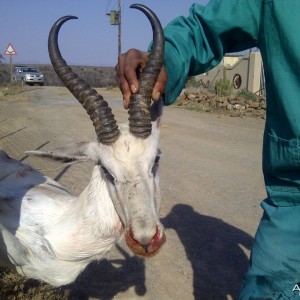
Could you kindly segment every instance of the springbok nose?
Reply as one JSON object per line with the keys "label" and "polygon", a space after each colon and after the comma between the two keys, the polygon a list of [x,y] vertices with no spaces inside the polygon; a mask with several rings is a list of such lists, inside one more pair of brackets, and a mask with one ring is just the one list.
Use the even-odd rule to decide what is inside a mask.
{"label": "springbok nose", "polygon": [[166,239],[166,237],[163,231],[158,228],[158,226],[156,226],[156,231],[154,235],[149,242],[149,239],[145,244],[146,239],[142,238],[141,240],[137,240],[136,236],[135,238],[131,227],[128,231],[125,236],[125,239],[128,246],[135,254],[141,255],[146,257],[150,257],[155,255],[163,244],[165,243]]}

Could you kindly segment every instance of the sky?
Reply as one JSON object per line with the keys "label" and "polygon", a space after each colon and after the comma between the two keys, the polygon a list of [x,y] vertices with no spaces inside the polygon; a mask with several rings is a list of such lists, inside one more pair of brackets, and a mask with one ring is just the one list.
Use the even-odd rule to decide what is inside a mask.
{"label": "sky", "polygon": [[[10,1],[1,0],[0,11],[0,53],[6,58],[5,62],[9,63],[9,56],[4,55],[9,44],[12,45],[17,54],[11,57],[13,64],[49,64],[47,45],[48,34],[53,23],[59,18],[66,15],[78,16],[79,20],[70,20],[61,27],[59,38],[59,44],[62,55],[69,65],[116,66],[118,51],[118,26],[111,25],[107,13],[118,8],[118,0],[18,0]],[[153,10],[160,20],[163,27],[167,25],[171,20],[180,15],[187,16],[191,5],[196,1],[194,0],[120,0],[122,15],[122,53],[132,48],[146,50],[152,38],[151,27],[147,18],[138,10],[129,8],[130,4],[139,3],[144,4]],[[206,4],[209,0],[197,0],[198,3]]]}

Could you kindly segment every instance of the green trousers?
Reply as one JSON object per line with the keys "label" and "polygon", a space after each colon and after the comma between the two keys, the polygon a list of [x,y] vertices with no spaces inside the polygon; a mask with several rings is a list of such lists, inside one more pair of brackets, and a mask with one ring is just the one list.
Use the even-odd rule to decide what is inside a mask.
{"label": "green trousers", "polygon": [[254,244],[251,255],[249,269],[244,278],[241,294],[239,299],[244,300],[249,299],[253,300],[255,299],[259,300],[268,299],[272,300],[279,299],[300,299],[299,288],[300,290],[300,233],[300,205],[281,207],[276,206],[268,199],[267,199],[262,202],[264,213],[257,231]]}

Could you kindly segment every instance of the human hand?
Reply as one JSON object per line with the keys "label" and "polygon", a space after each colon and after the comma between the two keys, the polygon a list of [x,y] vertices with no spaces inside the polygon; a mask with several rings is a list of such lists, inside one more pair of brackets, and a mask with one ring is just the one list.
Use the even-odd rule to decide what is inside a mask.
{"label": "human hand", "polygon": [[[137,93],[139,89],[138,76],[143,70],[147,62],[149,57],[149,53],[145,52],[135,49],[131,49],[125,53],[119,55],[118,63],[115,68],[116,72],[116,79],[120,89],[123,95],[123,100],[124,108],[128,110],[131,95]],[[152,94],[152,100],[157,101],[164,92],[167,82],[167,74],[163,66],[162,69],[154,86]]]}

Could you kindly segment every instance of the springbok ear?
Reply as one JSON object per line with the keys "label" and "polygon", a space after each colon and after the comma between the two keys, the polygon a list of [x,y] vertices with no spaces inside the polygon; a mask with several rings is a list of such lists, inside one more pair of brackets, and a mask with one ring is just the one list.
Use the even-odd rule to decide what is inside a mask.
{"label": "springbok ear", "polygon": [[76,161],[92,161],[97,160],[97,159],[94,154],[94,150],[97,143],[89,142],[81,142],[77,143],[73,143],[66,146],[57,148],[49,151],[26,151],[25,153],[29,155],[31,155],[43,157],[64,162],[65,163]]}
{"label": "springbok ear", "polygon": [[160,99],[152,104],[151,109],[151,120],[152,122],[156,122],[157,121],[158,126],[159,126],[161,115],[162,117],[163,111],[163,101],[161,96]]}
{"label": "springbok ear", "polygon": [[[15,267],[20,267],[28,264],[27,257],[28,249],[22,244],[20,242],[4,225],[0,224],[0,241],[1,239],[0,248],[0,253],[1,265],[5,267],[12,268],[15,270]],[[9,251],[6,250],[9,249]]]}

